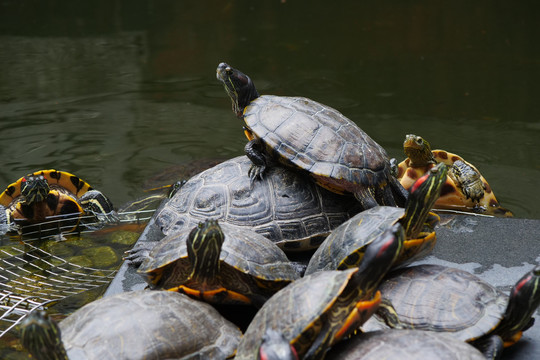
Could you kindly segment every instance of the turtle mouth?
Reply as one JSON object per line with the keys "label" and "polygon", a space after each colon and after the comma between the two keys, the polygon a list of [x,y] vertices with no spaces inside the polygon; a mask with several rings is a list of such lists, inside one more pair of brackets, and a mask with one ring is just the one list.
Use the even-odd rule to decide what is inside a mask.
{"label": "turtle mouth", "polygon": [[232,68],[227,64],[223,62],[218,65],[218,66],[216,70],[216,78],[221,81],[226,83],[229,79],[229,77],[232,73]]}

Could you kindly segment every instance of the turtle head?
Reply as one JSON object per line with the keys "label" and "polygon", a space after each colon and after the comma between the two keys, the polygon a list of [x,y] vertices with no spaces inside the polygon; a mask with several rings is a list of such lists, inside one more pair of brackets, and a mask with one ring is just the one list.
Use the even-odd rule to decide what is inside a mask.
{"label": "turtle head", "polygon": [[495,332],[502,337],[505,342],[505,346],[511,345],[515,341],[519,340],[520,334],[534,324],[533,314],[540,305],[540,265],[536,265],[533,269],[526,273],[521,279],[517,281],[510,293],[507,308],[503,319]]}
{"label": "turtle head", "polygon": [[24,176],[21,180],[21,194],[24,198],[27,204],[31,204],[42,201],[46,198],[50,190],[48,182],[43,175],[35,175],[32,174]]}
{"label": "turtle head", "polygon": [[367,293],[373,292],[377,289],[378,285],[384,276],[390,269],[402,251],[405,237],[403,227],[399,222],[390,227],[373,241],[367,248],[362,261],[357,272],[353,276],[357,278],[353,284]]}
{"label": "turtle head", "polygon": [[298,355],[295,348],[290,343],[284,336],[281,332],[275,330],[268,328],[263,336],[261,345],[259,351],[259,355],[258,360],[298,360]]}
{"label": "turtle head", "polygon": [[403,146],[405,155],[409,158],[411,167],[421,167],[426,166],[429,164],[435,164],[436,162],[432,153],[430,144],[420,136],[410,134],[406,136]]}
{"label": "turtle head", "polygon": [[406,230],[406,239],[413,239],[417,237],[422,230],[432,208],[439,197],[443,186],[447,178],[447,166],[443,163],[439,163],[438,165],[430,169],[426,174],[421,177],[411,186],[409,196],[406,204],[405,215],[401,222]]}
{"label": "turtle head", "polygon": [[212,281],[216,276],[219,271],[219,263],[221,250],[224,240],[224,233],[216,220],[207,220],[198,224],[190,233],[186,242],[188,256],[192,270],[190,278],[203,282]]}
{"label": "turtle head", "polygon": [[216,75],[217,79],[222,82],[228,95],[231,99],[233,112],[239,117],[242,116],[245,108],[250,102],[259,97],[259,95],[250,77],[238,70],[233,68],[227,64],[222,62],[217,66]]}
{"label": "turtle head", "polygon": [[36,310],[26,317],[21,324],[20,331],[20,337],[22,345],[31,353],[33,357],[39,360],[46,359],[51,359],[68,360],[65,349],[62,343],[60,330],[56,322],[49,317],[45,311],[41,310]]}
{"label": "turtle head", "polygon": [[170,189],[167,194],[167,198],[171,198],[186,184],[187,180],[183,179],[178,181],[177,181],[173,184],[170,187]]}

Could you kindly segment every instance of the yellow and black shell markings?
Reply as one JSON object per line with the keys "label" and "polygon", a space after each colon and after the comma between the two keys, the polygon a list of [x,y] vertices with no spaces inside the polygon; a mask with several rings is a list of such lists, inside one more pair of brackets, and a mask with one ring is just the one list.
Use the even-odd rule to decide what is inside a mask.
{"label": "yellow and black shell markings", "polygon": [[11,218],[16,221],[21,220],[31,223],[43,222],[49,219],[52,220],[54,216],[65,216],[81,214],[84,211],[77,201],[69,194],[58,189],[49,191],[44,201],[37,202],[30,205],[22,201],[18,201],[12,206],[8,208],[8,212]]}
{"label": "yellow and black shell markings", "polygon": [[[79,198],[88,191],[93,189],[87,182],[70,173],[51,169],[49,170],[41,170],[28,175],[36,176],[42,175],[53,189],[56,185],[65,189],[77,198]],[[7,187],[5,191],[0,194],[0,205],[7,207],[17,198],[21,195],[21,184],[24,178],[22,177]]]}
{"label": "yellow and black shell markings", "polygon": [[[81,215],[85,213],[83,206],[79,199],[93,189],[89,184],[72,174],[50,169],[52,170],[42,170],[26,175],[8,186],[0,196],[0,204],[6,208],[7,221],[23,227],[22,232],[31,232],[37,229],[25,227],[34,224],[40,224],[39,231],[49,228],[58,228],[62,231],[73,231],[78,226]],[[45,225],[46,221],[51,224]]]}

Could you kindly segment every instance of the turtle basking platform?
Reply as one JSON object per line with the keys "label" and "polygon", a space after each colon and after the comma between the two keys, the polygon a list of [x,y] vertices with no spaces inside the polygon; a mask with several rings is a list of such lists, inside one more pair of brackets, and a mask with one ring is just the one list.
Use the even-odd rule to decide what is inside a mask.
{"label": "turtle basking platform", "polygon": [[[469,271],[504,291],[508,293],[511,288],[524,273],[532,269],[534,265],[540,263],[540,220],[505,218],[495,218],[483,216],[474,216],[447,214],[442,214],[440,223],[437,229],[438,241],[431,256],[417,263],[429,263],[455,267]],[[521,360],[530,359],[540,359],[540,312],[537,311],[535,325],[525,332],[522,339],[515,345],[504,350],[503,359]],[[124,263],[104,295],[106,296],[116,293],[145,288],[146,284],[141,276],[131,267]],[[162,235],[151,220],[138,241],[141,242],[161,239]]]}

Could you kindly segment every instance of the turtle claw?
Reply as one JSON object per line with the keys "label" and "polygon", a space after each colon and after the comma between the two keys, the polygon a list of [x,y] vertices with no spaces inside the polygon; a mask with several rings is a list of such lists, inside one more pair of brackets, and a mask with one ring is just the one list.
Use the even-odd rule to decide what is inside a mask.
{"label": "turtle claw", "polygon": [[153,248],[159,242],[149,241],[141,244],[130,250],[124,252],[123,260],[129,265],[138,268],[146,258],[148,258],[150,252]]}
{"label": "turtle claw", "polygon": [[253,164],[248,171],[248,175],[250,178],[252,183],[258,179],[263,180],[264,173],[266,169],[266,165],[257,165]]}

